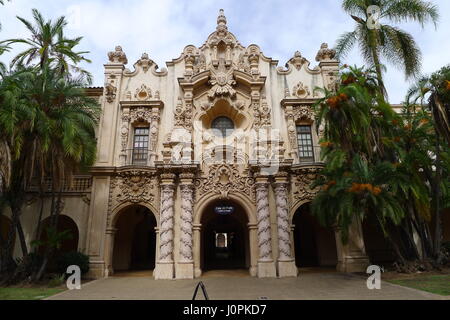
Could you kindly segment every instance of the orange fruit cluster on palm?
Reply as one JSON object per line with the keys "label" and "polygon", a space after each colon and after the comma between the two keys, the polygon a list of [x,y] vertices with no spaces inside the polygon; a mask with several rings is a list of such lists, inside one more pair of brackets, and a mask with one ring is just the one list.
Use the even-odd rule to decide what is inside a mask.
{"label": "orange fruit cluster on palm", "polygon": [[348,76],[344,81],[343,79],[342,84],[346,85],[356,82],[356,78],[350,75],[351,76]]}
{"label": "orange fruit cluster on palm", "polygon": [[323,147],[330,147],[334,144],[330,143],[332,142],[327,141],[320,143],[320,146]]}
{"label": "orange fruit cluster on palm", "polygon": [[327,99],[327,104],[333,109],[338,107],[340,103],[345,101],[348,100],[348,96],[344,93],[341,93],[341,94],[334,96],[331,97]]}
{"label": "orange fruit cluster on palm", "polygon": [[380,194],[382,190],[381,189],[380,187],[374,186],[370,184],[364,184],[352,183],[352,187],[348,189],[348,192],[356,193],[365,191],[366,190],[370,192],[375,195],[376,195]]}
{"label": "orange fruit cluster on palm", "polygon": [[450,90],[450,81],[448,80],[446,80],[446,86],[447,90]]}
{"label": "orange fruit cluster on palm", "polygon": [[328,188],[336,184],[336,181],[333,180],[329,181],[326,185],[325,183],[324,190],[328,190]]}

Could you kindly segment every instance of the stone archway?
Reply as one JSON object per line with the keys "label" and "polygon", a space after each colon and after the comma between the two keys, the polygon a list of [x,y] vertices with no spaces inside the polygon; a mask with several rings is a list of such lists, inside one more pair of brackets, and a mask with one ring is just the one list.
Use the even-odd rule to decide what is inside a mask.
{"label": "stone archway", "polygon": [[[251,213],[251,204],[246,203],[239,195],[229,194],[228,199],[223,199],[216,195],[201,199],[196,210],[196,214],[194,218],[194,263],[195,277],[201,276],[202,272],[208,270],[237,269],[248,269],[251,276],[256,276],[257,262],[257,228],[255,218]],[[234,207],[233,213],[221,215],[215,211],[215,207]],[[226,248],[215,248],[219,247],[218,237],[221,233],[226,239]]]}
{"label": "stone archway", "polygon": [[320,225],[316,217],[313,216],[310,211],[310,203],[308,202],[302,205],[296,210],[292,219],[293,225],[293,238],[295,257],[295,263],[298,268],[307,267],[331,267],[336,268],[338,261],[337,257],[336,238],[334,230],[330,227],[324,227]]}
{"label": "stone archway", "polygon": [[203,271],[211,270],[234,269],[248,269],[250,266],[250,253],[248,223],[248,219],[242,207],[235,202],[227,200],[217,200],[208,205],[202,217],[201,254],[201,267]]}
{"label": "stone archway", "polygon": [[112,223],[114,232],[114,238],[112,246],[112,254],[109,271],[111,274],[119,271],[142,270],[153,270],[155,266],[156,256],[156,247],[157,243],[156,230],[157,222],[155,216],[147,207],[139,205],[131,205],[121,209],[116,215]]}
{"label": "stone archway", "polygon": [[[57,249],[56,255],[64,253],[72,252],[78,250],[79,238],[79,230],[77,225],[73,219],[68,216],[64,215],[58,215],[57,230],[58,233],[67,232],[67,235],[61,242],[59,249]],[[40,237],[39,240],[45,243],[48,238],[47,231],[47,227],[50,225],[51,217],[46,217],[42,222]],[[43,254],[44,247],[41,246],[39,251]]]}

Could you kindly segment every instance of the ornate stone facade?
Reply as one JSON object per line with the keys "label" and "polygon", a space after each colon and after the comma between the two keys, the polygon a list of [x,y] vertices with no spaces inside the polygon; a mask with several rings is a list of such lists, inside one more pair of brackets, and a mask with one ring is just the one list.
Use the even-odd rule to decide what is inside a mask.
{"label": "ornate stone facade", "polygon": [[[321,45],[316,58],[318,65],[312,68],[309,61],[297,50],[282,68],[271,57],[266,57],[257,45],[243,46],[228,29],[227,20],[222,9],[217,18],[217,26],[202,46],[187,45],[178,57],[166,63],[166,68],[160,68],[146,52],[133,64],[133,70],[127,69],[128,58],[120,45],[109,53],[105,69],[105,88],[89,89],[103,106],[98,135],[98,151],[96,163],[91,170],[93,187],[73,198],[83,204],[86,218],[79,225],[84,240],[82,249],[91,257],[91,277],[101,277],[113,274],[116,266],[130,265],[123,252],[131,252],[131,234],[141,226],[156,239],[152,253],[155,268],[153,274],[156,279],[189,278],[198,277],[208,265],[208,248],[214,245],[212,236],[220,234],[221,244],[236,241],[234,245],[242,248],[241,267],[248,268],[250,275],[261,277],[297,276],[292,217],[300,205],[312,200],[318,191],[309,187],[322,167],[312,105],[321,95],[315,88],[334,88],[339,63],[335,58],[335,52],[325,44]],[[303,161],[305,147],[300,145],[298,129],[300,125],[311,126],[309,140],[314,154],[306,165]],[[342,247],[346,257],[339,257],[339,268],[345,270],[356,252]],[[69,201],[65,201],[65,210],[73,209]]]}

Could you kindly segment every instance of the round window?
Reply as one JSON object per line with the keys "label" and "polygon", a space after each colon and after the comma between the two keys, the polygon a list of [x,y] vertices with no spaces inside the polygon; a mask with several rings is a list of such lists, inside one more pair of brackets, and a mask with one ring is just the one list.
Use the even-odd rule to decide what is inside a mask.
{"label": "round window", "polygon": [[223,116],[221,116],[214,119],[211,125],[211,127],[213,130],[214,134],[218,136],[225,137],[229,135],[233,132],[234,128],[234,124],[232,120],[227,117]]}

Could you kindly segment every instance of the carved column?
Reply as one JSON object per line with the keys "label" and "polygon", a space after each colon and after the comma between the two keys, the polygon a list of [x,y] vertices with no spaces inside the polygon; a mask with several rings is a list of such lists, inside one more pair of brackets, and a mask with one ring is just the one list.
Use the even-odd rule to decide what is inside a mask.
{"label": "carved column", "polygon": [[160,214],[160,220],[159,235],[160,239],[159,248],[159,259],[156,265],[154,273],[155,279],[173,279],[174,275],[173,246],[174,234],[173,230],[174,220],[174,192],[175,186],[174,181],[175,175],[171,173],[167,173],[165,174],[161,174],[161,191]]}
{"label": "carved column", "polygon": [[157,154],[156,149],[157,151],[157,145],[159,128],[160,114],[160,109],[157,107],[153,107],[152,110],[151,114],[150,133],[150,152],[149,157],[150,161],[149,165],[153,166],[155,159],[156,161]]}
{"label": "carved column", "polygon": [[106,265],[105,272],[105,277],[107,277],[113,274],[114,270],[113,269],[113,260],[114,242],[115,234],[117,230],[117,229],[112,227],[106,229],[105,253],[105,261]]}
{"label": "carved column", "polygon": [[271,229],[268,192],[268,178],[264,176],[256,177],[256,197],[258,228],[257,235],[258,233],[258,242],[259,254],[257,276],[261,278],[264,277],[276,277],[276,270],[272,255]]}
{"label": "carved column", "polygon": [[194,224],[193,227],[193,234],[194,240],[193,238],[194,250],[194,275],[196,278],[201,276],[202,272],[200,267],[201,263],[201,254],[200,250],[201,234],[201,224]]}
{"label": "carved column", "polygon": [[278,259],[277,263],[278,271],[278,276],[281,277],[297,276],[297,269],[295,265],[295,261],[292,256],[292,248],[290,234],[288,202],[288,180],[287,173],[281,171],[275,178],[274,188],[276,201],[277,220],[278,228]]}
{"label": "carved column", "polygon": [[182,173],[180,176],[181,209],[180,220],[180,257],[175,269],[177,279],[190,279],[194,278],[193,248],[193,214],[194,192],[194,187],[193,183],[194,173]]}
{"label": "carved column", "polygon": [[341,272],[366,272],[366,269],[369,264],[369,259],[366,253],[365,248],[363,237],[361,224],[359,220],[354,220],[349,229],[348,239],[348,243],[343,243],[341,239],[341,234],[339,229],[335,227],[336,245],[337,249],[338,263],[336,269]]}

